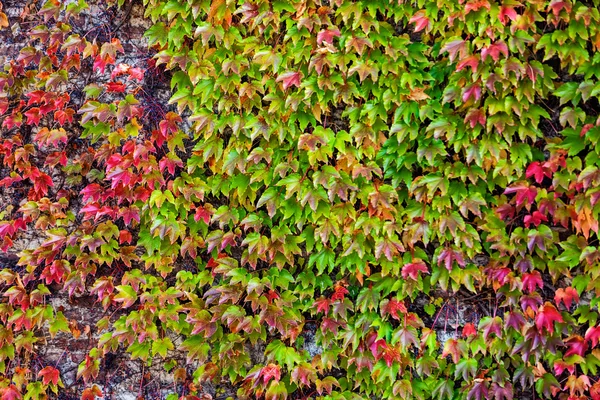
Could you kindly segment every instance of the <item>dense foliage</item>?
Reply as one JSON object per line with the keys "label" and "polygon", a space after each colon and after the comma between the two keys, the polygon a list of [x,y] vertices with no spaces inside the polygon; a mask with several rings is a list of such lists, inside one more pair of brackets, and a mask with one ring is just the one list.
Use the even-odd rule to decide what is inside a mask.
{"label": "dense foliage", "polygon": [[[5,300],[0,306],[0,366],[2,399],[37,398],[63,390],[59,366],[29,362],[44,337],[77,331],[45,299],[63,289],[71,296],[94,295],[106,312],[93,329],[100,339],[79,366],[78,375],[85,383],[84,400],[102,395],[95,383],[103,356],[121,350],[148,363],[163,362],[179,381],[186,381],[185,364],[198,364],[187,385],[171,397],[199,398],[204,382],[235,384],[238,398],[295,399],[427,399],[600,398],[598,301],[600,292],[598,221],[600,190],[600,18],[600,1],[494,1],[208,0],[143,0],[152,25],[145,36],[156,54],[148,69],[116,62],[124,50],[117,36],[88,35],[73,28],[86,2],[34,1],[26,14],[28,41],[0,74],[1,186],[7,196],[0,212],[0,241],[8,253],[26,232],[45,235],[38,246],[21,251],[18,267],[1,271]],[[139,101],[146,73],[171,74],[172,111],[160,113]],[[81,83],[82,70],[88,70],[79,98],[68,89]],[[0,28],[10,24],[0,8]]]}

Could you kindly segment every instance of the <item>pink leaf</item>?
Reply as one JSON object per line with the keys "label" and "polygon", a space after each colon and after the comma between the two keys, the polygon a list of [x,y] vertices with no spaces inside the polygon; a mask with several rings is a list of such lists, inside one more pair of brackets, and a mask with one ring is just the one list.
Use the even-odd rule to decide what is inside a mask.
{"label": "pink leaf", "polygon": [[287,90],[290,86],[294,86],[299,87],[300,85],[300,80],[302,76],[303,75],[299,72],[286,72],[282,74],[277,78],[276,82],[283,82],[283,91]]}
{"label": "pink leaf", "polygon": [[317,35],[317,44],[320,45],[324,42],[330,44],[334,43],[333,42],[334,37],[339,37],[340,33],[339,29],[335,28],[333,29],[328,29],[320,31]]}

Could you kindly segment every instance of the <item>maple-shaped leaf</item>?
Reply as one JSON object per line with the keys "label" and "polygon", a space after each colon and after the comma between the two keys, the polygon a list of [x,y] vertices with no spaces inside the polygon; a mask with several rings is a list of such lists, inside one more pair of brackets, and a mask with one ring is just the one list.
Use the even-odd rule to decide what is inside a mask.
{"label": "maple-shaped leaf", "polygon": [[537,187],[531,186],[524,184],[520,184],[505,188],[504,194],[516,193],[516,199],[517,207],[526,202],[528,202],[525,204],[529,207],[534,202],[537,195]]}
{"label": "maple-shaped leaf", "polygon": [[276,80],[276,82],[283,82],[283,90],[285,91],[291,86],[299,87],[300,85],[300,81],[302,77],[303,76],[301,72],[297,72],[290,71],[280,74]]}
{"label": "maple-shaped leaf", "polygon": [[595,326],[597,327],[589,327],[586,332],[585,335],[585,339],[591,341],[592,345],[592,347],[596,347],[600,340],[600,326]]}
{"label": "maple-shaped leaf", "polygon": [[462,337],[466,338],[477,334],[477,329],[474,324],[469,322],[465,324],[462,330]]}
{"label": "maple-shaped leaf", "polygon": [[457,65],[456,68],[456,72],[460,72],[462,70],[467,67],[471,68],[473,72],[477,72],[478,67],[480,60],[478,56],[477,55],[473,55],[462,59],[461,60]]}
{"label": "maple-shaped leaf", "polygon": [[448,52],[449,56],[450,62],[454,62],[454,60],[459,56],[462,60],[465,56],[466,50],[466,44],[465,40],[461,39],[457,39],[446,43],[440,50],[440,53]]}
{"label": "maple-shaped leaf", "polygon": [[308,363],[304,362],[293,369],[291,373],[292,382],[300,385],[298,386],[309,386],[316,381],[317,377],[317,372],[315,367]]}
{"label": "maple-shaped leaf", "polygon": [[328,44],[332,44],[335,37],[339,37],[340,33],[339,29],[335,28],[336,29],[329,29],[321,30],[317,35],[317,44],[320,45],[324,42]]}
{"label": "maple-shaped leaf", "polygon": [[316,312],[319,313],[323,313],[326,315],[328,314],[331,303],[331,300],[327,298],[323,297],[319,299],[314,301],[314,306],[316,306]]}
{"label": "maple-shaped leaf", "polygon": [[464,356],[467,350],[465,342],[461,340],[461,341],[451,338],[446,341],[443,348],[442,357],[447,357],[445,356],[451,355],[453,361],[456,365],[462,356]]}
{"label": "maple-shaped leaf", "polygon": [[415,32],[418,32],[424,29],[429,29],[431,25],[431,21],[429,19],[426,15],[425,10],[421,10],[416,13],[410,18],[409,23],[415,23]]}
{"label": "maple-shaped leaf", "polygon": [[489,393],[488,388],[488,382],[483,379],[479,378],[475,380],[473,386],[469,391],[467,395],[467,400],[485,400],[489,399],[488,394]]}
{"label": "maple-shaped leaf", "polygon": [[545,177],[552,178],[553,172],[544,162],[543,164],[537,161],[531,163],[528,167],[526,171],[526,177],[529,178],[533,176],[538,184],[541,184],[544,178]]}
{"label": "maple-shaped leaf", "polygon": [[421,261],[418,261],[407,264],[403,266],[401,271],[403,279],[407,279],[409,278],[413,280],[418,280],[419,272],[427,274],[429,273],[428,269],[425,263]]}
{"label": "maple-shaped leaf", "polygon": [[417,337],[417,331],[414,327],[410,326],[406,326],[397,330],[393,336],[393,343],[399,342],[402,346],[403,349],[408,349],[412,343],[417,348],[419,343]]}
{"label": "maple-shaped leaf", "polygon": [[576,368],[575,364],[568,363],[561,360],[556,360],[558,361],[555,361],[553,366],[556,376],[560,376],[566,369],[568,371],[571,376],[575,373]]}
{"label": "maple-shaped leaf", "polygon": [[336,284],[334,291],[334,293],[331,297],[332,302],[333,301],[343,301],[345,297],[350,292],[345,287],[340,284]]}
{"label": "maple-shaped leaf", "polygon": [[2,400],[17,400],[22,398],[22,395],[14,384],[11,384],[10,386],[0,389],[1,399]]}
{"label": "maple-shaped leaf", "polygon": [[568,357],[575,354],[584,357],[585,353],[587,349],[587,345],[584,338],[578,335],[573,335],[563,341],[568,348],[564,356]]}
{"label": "maple-shaped leaf", "polygon": [[102,390],[96,385],[94,385],[90,388],[86,388],[83,392],[81,398],[81,400],[95,400],[97,396],[98,397],[103,397],[103,395]]}
{"label": "maple-shaped leaf", "polygon": [[547,302],[539,308],[536,315],[535,320],[536,326],[540,332],[544,329],[548,332],[553,332],[554,328],[554,323],[557,322],[561,323],[563,320],[562,315],[551,303]]}
{"label": "maple-shaped leaf", "polygon": [[548,217],[540,212],[541,211],[534,211],[533,213],[525,216],[524,219],[524,223],[526,227],[528,227],[532,224],[536,227],[538,227],[542,222],[546,222],[548,221]]}
{"label": "maple-shaped leaf", "polygon": [[382,316],[391,315],[393,319],[399,320],[400,318],[398,312],[405,315],[408,311],[403,301],[400,301],[394,298],[390,299],[383,299],[380,305],[381,314]]}
{"label": "maple-shaped leaf", "polygon": [[569,287],[566,288],[560,288],[556,290],[554,300],[557,307],[559,306],[560,302],[563,302],[566,308],[569,309],[574,300],[576,303],[579,302],[579,295],[576,289]]}
{"label": "maple-shaped leaf", "polygon": [[497,337],[502,337],[502,319],[498,316],[494,317],[485,317],[480,320],[479,324],[478,329],[483,331],[483,336],[486,341],[493,332]]}
{"label": "maple-shaped leaf", "polygon": [[39,107],[33,107],[24,113],[24,114],[27,118],[27,124],[32,125],[39,125],[40,120],[42,116],[41,111]]}
{"label": "maple-shaped leaf", "polygon": [[48,385],[51,381],[53,385],[57,385],[60,379],[60,374],[59,370],[51,366],[48,366],[39,371],[38,376],[38,377],[42,377],[42,382],[44,385]]}
{"label": "maple-shaped leaf", "polygon": [[121,82],[110,82],[105,85],[108,93],[124,93],[126,89],[125,85]]}
{"label": "maple-shaped leaf", "polygon": [[481,52],[481,58],[484,62],[489,55],[496,63],[499,59],[501,54],[508,58],[509,53],[507,45],[502,41],[494,43],[485,48]]}
{"label": "maple-shaped leaf", "polygon": [[560,14],[560,13],[564,9],[567,14],[571,12],[572,7],[570,2],[563,0],[552,0],[549,5],[555,17],[558,18]]}
{"label": "maple-shaped leaf", "polygon": [[273,364],[271,363],[261,369],[260,373],[260,377],[262,377],[263,384],[267,384],[270,380],[274,379],[275,381],[279,381],[281,377],[281,368],[279,365]]}
{"label": "maple-shaped leaf", "polygon": [[567,379],[567,381],[563,387],[563,391],[569,390],[571,398],[581,398],[587,391],[591,385],[590,378],[586,375],[582,374],[578,376],[570,375]]}
{"label": "maple-shaped leaf", "polygon": [[57,146],[59,142],[66,144],[68,140],[68,136],[66,131],[61,126],[61,128],[49,130],[48,128],[44,127],[36,134],[35,139],[37,141],[42,145],[46,145],[52,144],[53,146]]}
{"label": "maple-shaped leaf", "polygon": [[452,271],[453,267],[454,260],[459,266],[464,267],[466,264],[463,257],[461,252],[454,250],[450,248],[444,248],[440,253],[437,260],[438,265],[444,265],[448,271]]}
{"label": "maple-shaped leaf", "polygon": [[490,394],[493,394],[495,400],[513,400],[513,388],[512,383],[506,382],[503,386],[495,382],[493,382],[490,388]]}
{"label": "maple-shaped leaf", "polygon": [[532,273],[527,273],[523,274],[522,278],[523,288],[526,292],[530,293],[536,290],[536,288],[543,288],[543,282],[541,274],[537,271],[533,271]]}
{"label": "maple-shaped leaf", "polygon": [[475,101],[480,101],[482,92],[481,87],[479,84],[474,84],[464,89],[464,91],[462,97],[463,102],[468,102],[471,98]]}
{"label": "maple-shaped leaf", "polygon": [[485,113],[482,109],[470,108],[465,117],[464,122],[469,124],[471,128],[473,128],[478,124],[482,126],[485,126],[486,121],[486,117]]}
{"label": "maple-shaped leaf", "polygon": [[507,24],[508,20],[514,21],[516,20],[518,15],[513,7],[514,6],[502,5],[500,8],[500,13],[499,11],[498,17],[500,21],[503,25]]}
{"label": "maple-shaped leaf", "polygon": [[54,115],[54,119],[62,126],[67,122],[72,123],[75,112],[72,108],[68,108],[64,110],[59,110],[55,111]]}
{"label": "maple-shaped leaf", "polygon": [[[182,122],[182,118],[177,114],[173,112],[168,112],[165,116],[163,120],[159,124],[160,130],[164,137],[169,137],[173,134],[177,132],[179,128],[178,124]],[[131,98],[132,101],[130,101],[131,104],[138,103],[134,98]]]}
{"label": "maple-shaped leaf", "polygon": [[542,377],[536,380],[536,384],[535,384],[537,392],[544,395],[547,398],[553,398],[556,393],[557,389],[560,391],[561,387],[557,380],[552,374],[548,373],[544,373]]}

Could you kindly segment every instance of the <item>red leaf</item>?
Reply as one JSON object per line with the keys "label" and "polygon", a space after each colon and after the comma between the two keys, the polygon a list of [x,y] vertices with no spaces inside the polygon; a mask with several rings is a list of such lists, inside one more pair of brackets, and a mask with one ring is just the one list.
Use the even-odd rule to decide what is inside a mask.
{"label": "red leaf", "polygon": [[558,18],[560,13],[564,8],[566,12],[566,14],[570,13],[571,9],[571,4],[563,0],[552,0],[549,5],[549,6],[552,10],[552,12],[556,18]]}
{"label": "red leaf", "polygon": [[531,163],[528,167],[526,171],[526,177],[529,178],[534,176],[535,180],[538,184],[542,183],[544,177],[552,178],[552,171],[548,168],[542,165],[539,161],[536,161]]}
{"label": "red leaf", "polygon": [[478,84],[474,84],[465,89],[465,90],[462,97],[463,102],[467,102],[471,97],[475,101],[479,101],[481,98],[481,92],[482,94],[481,88]]}
{"label": "red leaf", "polygon": [[555,303],[558,307],[561,301],[563,302],[567,309],[570,309],[571,305],[573,301],[577,302],[579,301],[579,297],[578,293],[575,288],[570,287],[565,288],[560,288],[556,290],[554,299]]}
{"label": "red leaf", "polygon": [[72,123],[75,112],[72,108],[68,108],[64,110],[59,110],[55,111],[54,115],[54,119],[62,126],[68,121],[68,122]]}
{"label": "red leaf", "polygon": [[429,29],[431,23],[427,16],[425,14],[425,10],[420,10],[422,11],[418,11],[415,15],[413,15],[409,21],[409,23],[415,23],[415,32],[418,32],[424,29]]}
{"label": "red leaf", "polygon": [[477,1],[472,1],[466,4],[465,9],[465,14],[467,14],[472,11],[477,11],[482,8],[486,8],[489,12],[490,10],[490,3],[486,0],[475,0]]}
{"label": "red leaf", "polygon": [[0,389],[2,395],[1,400],[14,400],[21,399],[22,397],[21,393],[18,391],[15,385],[11,384],[10,386],[6,388]]}
{"label": "red leaf", "polygon": [[384,316],[390,314],[394,319],[399,320],[400,318],[398,312],[405,315],[408,311],[403,301],[399,301],[394,298],[390,300],[386,299],[381,302],[381,315]]}
{"label": "red leaf", "polygon": [[159,127],[161,132],[166,139],[171,134],[176,133],[179,129],[178,124],[182,122],[182,118],[177,114],[173,112],[168,112],[165,116],[164,120],[159,123]]}
{"label": "red leaf", "polygon": [[542,306],[541,305],[535,318],[535,324],[539,331],[546,329],[547,332],[553,332],[554,322],[563,322],[562,314],[557,310],[551,303],[547,302]]}
{"label": "red leaf", "polygon": [[509,19],[513,21],[517,18],[517,14],[514,8],[509,6],[502,6],[501,5],[500,10],[498,17],[500,21],[505,26]]}
{"label": "red leaf", "polygon": [[463,328],[462,332],[462,336],[466,338],[467,337],[478,334],[477,333],[477,330],[474,324],[472,323],[466,323]]}
{"label": "red leaf", "polygon": [[528,227],[533,223],[536,227],[538,226],[543,222],[547,222],[548,218],[540,212],[539,211],[535,211],[530,215],[526,215],[524,218],[524,223],[526,227]]}
{"label": "red leaf", "polygon": [[118,93],[124,93],[125,91],[125,85],[121,82],[110,82],[106,84],[106,86],[107,92]]}
{"label": "red leaf", "polygon": [[328,314],[329,308],[331,304],[331,300],[323,297],[319,299],[314,301],[314,306],[316,306],[316,309],[317,313],[321,312],[325,314],[325,315]]}
{"label": "red leaf", "polygon": [[404,280],[409,278],[413,280],[418,280],[419,272],[424,272],[422,273],[429,274],[426,264],[421,261],[407,264],[402,267],[402,276]]}
{"label": "red leaf", "polygon": [[97,385],[94,385],[90,388],[88,388],[83,391],[82,395],[81,400],[95,400],[97,396],[98,397],[102,397],[103,395],[102,391],[101,390]]}
{"label": "red leaf", "polygon": [[464,267],[466,264],[462,255],[460,252],[453,250],[449,248],[444,248],[440,253],[437,262],[439,266],[443,263],[448,271],[452,271],[453,267],[453,261],[455,261],[459,266]]}
{"label": "red leaf", "polygon": [[91,199],[93,201],[98,201],[105,190],[105,189],[100,186],[99,184],[95,183],[86,186],[81,192],[83,194],[82,198],[83,202],[86,202]]}
{"label": "red leaf", "polygon": [[299,72],[286,72],[282,74],[277,78],[276,82],[283,82],[283,90],[285,91],[291,86],[299,87],[300,85],[300,80],[302,76],[303,75]]}
{"label": "red leaf", "polygon": [[539,271],[533,271],[535,272],[523,274],[522,278],[523,288],[528,293],[535,291],[536,287],[543,288],[543,282],[542,277]]}
{"label": "red leaf", "polygon": [[596,347],[600,340],[600,326],[596,326],[598,327],[589,327],[586,332],[585,337],[585,339],[591,341],[592,343],[592,347]]}
{"label": "red leaf", "polygon": [[209,224],[211,217],[211,213],[201,206],[197,206],[196,211],[194,215],[194,219],[196,223],[197,222],[201,219],[207,224]]}
{"label": "red leaf", "polygon": [[575,369],[576,369],[574,364],[568,364],[565,362],[561,360],[557,360],[554,364],[554,369],[555,373],[557,376],[561,375],[564,371],[565,369],[569,371],[570,375],[572,375],[575,373]]}
{"label": "red leaf", "polygon": [[331,298],[332,301],[344,300],[346,294],[350,293],[349,292],[345,287],[338,283],[335,287],[335,291]]}
{"label": "red leaf", "polygon": [[0,97],[0,116],[4,114],[8,109],[9,105],[8,99],[5,97]]}
{"label": "red leaf", "polygon": [[46,92],[41,90],[38,90],[27,93],[26,95],[29,99],[26,106],[30,106],[34,104],[38,104],[42,102],[42,100],[46,94]]}
{"label": "red leaf", "polygon": [[482,50],[481,55],[482,61],[485,61],[488,55],[496,62],[499,60],[501,54],[508,58],[509,53],[507,45],[503,41],[499,41],[487,47]]}
{"label": "red leaf", "polygon": [[456,68],[456,72],[459,72],[466,67],[471,67],[472,71],[476,72],[478,67],[479,61],[479,57],[475,55],[472,55],[462,60],[458,63]]}
{"label": "red leaf", "polygon": [[526,200],[529,207],[534,202],[537,195],[537,189],[533,186],[528,186],[524,185],[516,185],[505,189],[504,194],[508,194],[515,193],[517,194],[516,199],[517,206],[521,206]]}
{"label": "red leaf", "polygon": [[40,109],[41,108],[35,107],[33,108],[32,108],[23,114],[27,117],[27,124],[34,125],[38,126],[41,118],[41,114]]}
{"label": "red leaf", "polygon": [[134,79],[140,82],[144,79],[144,71],[140,68],[131,68],[128,72],[129,76],[128,81]]}
{"label": "red leaf", "polygon": [[281,373],[280,366],[273,364],[268,364],[268,365],[262,368],[261,371],[260,375],[262,376],[263,384],[264,384],[268,383],[271,379],[275,379],[275,381],[279,381],[281,377]]}
{"label": "red leaf", "polygon": [[332,45],[334,37],[339,37],[340,33],[339,29],[335,28],[336,29],[328,29],[320,31],[317,35],[317,44],[320,45],[324,42]]}
{"label": "red leaf", "polygon": [[53,186],[52,178],[48,175],[36,169],[38,171],[35,175],[31,173],[30,178],[34,184],[34,190],[35,192],[44,196],[48,193],[48,188]]}
{"label": "red leaf", "polygon": [[564,356],[564,357],[568,357],[575,354],[579,355],[583,357],[587,349],[587,345],[585,342],[584,338],[578,335],[574,335],[565,340],[565,344],[567,345],[568,349]]}
{"label": "red leaf", "polygon": [[59,370],[51,366],[47,366],[40,371],[39,370],[38,377],[42,377],[42,382],[44,385],[48,385],[52,381],[53,385],[57,385],[60,378],[60,375]]}
{"label": "red leaf", "polygon": [[132,233],[126,230],[121,230],[119,233],[119,244],[128,243],[128,244],[131,243],[132,239]]}
{"label": "red leaf", "polygon": [[112,80],[121,75],[128,73],[131,67],[128,65],[123,63],[119,63],[112,71],[110,76]]}

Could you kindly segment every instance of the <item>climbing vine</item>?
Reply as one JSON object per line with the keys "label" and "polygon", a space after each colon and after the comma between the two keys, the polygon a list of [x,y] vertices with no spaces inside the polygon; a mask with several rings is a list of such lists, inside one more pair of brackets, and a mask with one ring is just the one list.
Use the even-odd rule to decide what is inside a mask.
{"label": "climbing vine", "polygon": [[[84,400],[104,395],[97,382],[103,357],[121,351],[149,366],[158,362],[182,384],[168,398],[196,399],[208,396],[208,386],[229,386],[231,398],[300,399],[435,399],[600,398],[598,202],[600,198],[600,48],[599,1],[508,1],[192,0],[144,0],[145,16],[153,23],[144,36],[154,56],[141,67],[116,61],[126,53],[117,33],[84,32],[75,28],[89,7],[85,2],[35,1],[20,19],[27,22],[27,41],[0,74],[1,186],[7,194],[0,215],[2,250],[10,253],[28,232],[44,238],[20,252],[17,265],[0,272],[5,300],[0,307],[0,392],[3,399],[34,398],[63,390],[60,367],[31,360],[46,338],[79,331],[46,300],[63,289],[71,298],[93,296],[105,312],[90,332],[97,340],[77,370]],[[169,77],[171,93],[165,108],[150,102],[144,84],[150,73]],[[0,8],[0,28],[12,23]]]}

